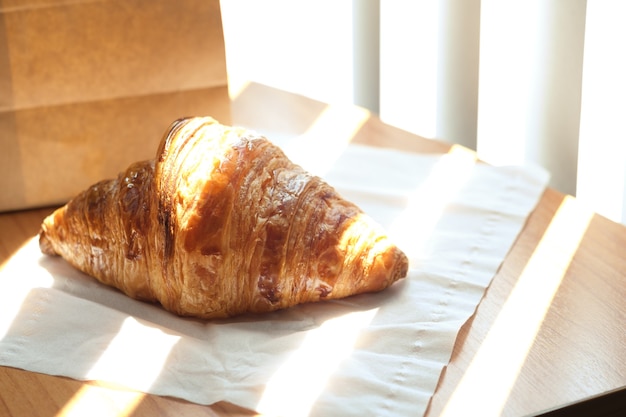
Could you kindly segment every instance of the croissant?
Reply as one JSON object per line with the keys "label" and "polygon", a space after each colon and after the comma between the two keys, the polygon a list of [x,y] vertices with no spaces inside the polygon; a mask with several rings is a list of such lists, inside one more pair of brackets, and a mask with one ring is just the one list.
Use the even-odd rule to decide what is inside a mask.
{"label": "croissant", "polygon": [[224,318],[246,313],[261,313],[289,307],[302,303],[341,298],[360,293],[380,291],[406,275],[409,263],[405,254],[392,244],[381,228],[356,205],[341,198],[331,186],[289,160],[280,148],[265,138],[244,129],[222,125],[209,116],[176,120],[161,141],[155,159],[132,164],[115,179],[102,181],[88,188],[43,221],[39,237],[40,250],[45,254],[62,256],[69,264],[133,298],[160,303],[165,309],[178,315],[205,318]]}

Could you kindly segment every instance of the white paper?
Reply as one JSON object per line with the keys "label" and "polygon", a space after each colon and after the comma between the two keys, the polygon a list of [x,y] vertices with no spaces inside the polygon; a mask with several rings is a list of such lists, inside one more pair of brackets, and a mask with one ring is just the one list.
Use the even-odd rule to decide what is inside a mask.
{"label": "white paper", "polygon": [[[207,321],[179,318],[156,306],[135,301],[77,271],[60,258],[41,255],[35,238],[18,251],[0,271],[0,364],[82,380],[99,379],[153,394],[174,396],[205,405],[224,400],[268,414],[312,416],[405,416],[423,415],[443,369],[448,362],[460,327],[473,314],[484,292],[545,188],[548,176],[542,170],[514,167],[495,167],[475,163],[467,154],[421,155],[350,144],[328,170],[319,171],[344,197],[353,201],[384,225],[411,260],[408,277],[379,294],[360,295],[343,300],[305,305],[260,316],[246,316],[229,320]],[[315,164],[298,161],[315,172]]]}

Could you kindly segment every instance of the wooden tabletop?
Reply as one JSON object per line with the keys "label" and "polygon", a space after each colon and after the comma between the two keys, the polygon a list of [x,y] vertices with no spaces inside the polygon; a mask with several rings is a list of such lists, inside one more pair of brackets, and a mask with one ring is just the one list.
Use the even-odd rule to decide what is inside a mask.
{"label": "wooden tabletop", "polygon": [[[520,416],[562,410],[564,406],[579,407],[578,403],[586,399],[592,415],[607,415],[624,405],[626,378],[626,228],[589,211],[573,198],[548,188],[493,280],[475,314],[461,329],[449,364],[443,374],[427,412],[427,416],[480,415]],[[247,416],[256,414],[228,403],[202,406],[175,399],[133,392],[96,382],[83,382],[0,366],[0,416],[104,415],[111,416]],[[451,147],[447,144],[422,138],[388,125],[361,109],[348,106],[332,106],[257,84],[249,84],[232,100],[233,123],[253,128],[268,135],[300,135],[322,123],[341,124],[334,133],[351,136],[354,142],[424,153],[445,152]],[[44,208],[19,212],[0,214],[0,266],[25,242],[37,233],[42,220],[52,209]]]}

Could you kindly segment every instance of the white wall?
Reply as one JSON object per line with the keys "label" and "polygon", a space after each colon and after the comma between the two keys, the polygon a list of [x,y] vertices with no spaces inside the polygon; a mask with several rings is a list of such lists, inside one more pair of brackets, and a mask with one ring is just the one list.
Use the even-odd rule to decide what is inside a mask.
{"label": "white wall", "polygon": [[229,82],[235,90],[244,81],[253,81],[305,95],[318,100],[331,103],[353,103],[353,56],[352,1],[342,0],[293,1],[287,0],[223,0],[221,4]]}

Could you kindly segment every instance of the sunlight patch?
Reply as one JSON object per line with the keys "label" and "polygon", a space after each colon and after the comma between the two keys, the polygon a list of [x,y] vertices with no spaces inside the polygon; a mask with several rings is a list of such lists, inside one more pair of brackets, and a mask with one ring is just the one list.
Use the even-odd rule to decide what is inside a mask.
{"label": "sunlight patch", "polygon": [[350,355],[360,332],[364,328],[370,323],[377,313],[378,308],[371,310],[351,313],[328,320],[318,328],[309,332],[300,348],[282,365],[269,381],[258,407],[259,412],[274,415],[282,415],[294,417],[307,416],[317,398],[323,390],[327,382],[341,362]]}

